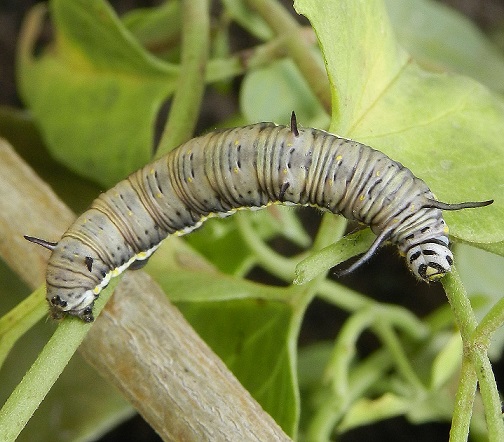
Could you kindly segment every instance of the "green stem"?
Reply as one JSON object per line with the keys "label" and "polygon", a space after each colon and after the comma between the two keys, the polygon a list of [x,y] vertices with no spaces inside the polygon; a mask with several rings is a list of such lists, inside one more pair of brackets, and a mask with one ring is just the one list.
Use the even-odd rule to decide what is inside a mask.
{"label": "green stem", "polygon": [[[326,272],[328,268],[331,268],[347,260],[352,257],[367,251],[376,238],[369,228],[353,234],[350,234],[323,248],[319,248],[313,253],[298,263],[295,270],[295,275],[294,284],[303,284],[308,282],[322,272]],[[328,214],[330,217],[335,215]]]}
{"label": "green stem", "polygon": [[473,339],[476,340],[481,341],[484,339],[490,339],[491,335],[497,330],[504,324],[504,298],[501,298],[488,312],[479,323],[474,332]]}
{"label": "green stem", "polygon": [[331,213],[325,213],[322,218],[322,221],[317,233],[313,246],[312,251],[319,251],[339,240],[344,236],[348,221],[342,216],[336,216]]}
{"label": "green stem", "polygon": [[461,372],[455,399],[451,429],[450,430],[450,442],[464,442],[468,440],[469,430],[471,420],[472,412],[477,385],[477,378],[474,370],[468,358],[464,355],[462,362]]}
{"label": "green stem", "polygon": [[319,286],[319,294],[320,298],[346,311],[354,312],[373,304],[373,301],[360,293],[342,285],[325,279]]}
{"label": "green stem", "polygon": [[425,391],[425,387],[415,372],[405,351],[391,325],[390,318],[382,318],[381,315],[373,329],[390,352],[391,356],[398,371],[403,377],[408,382],[418,390]]}
{"label": "green stem", "polygon": [[45,298],[45,286],[41,286],[28,297],[18,304],[10,311],[0,318],[0,368],[9,352],[18,339],[22,337],[31,327],[47,314],[47,304]]}
{"label": "green stem", "polygon": [[[501,306],[486,320],[484,328],[477,328],[477,322],[462,282],[456,269],[452,267],[452,272],[443,279],[443,284],[460,330],[464,346],[464,364],[467,357],[472,365],[472,371],[478,379],[486,417],[490,440],[500,441],[504,439],[504,423],[502,419],[501,403],[491,364],[488,357],[489,334],[483,333],[486,327],[491,332],[501,319],[499,313]],[[474,374],[470,374],[468,369],[464,370],[459,382],[459,390],[457,394],[457,400],[467,404],[473,402],[473,392],[467,390],[466,384],[473,385]],[[457,425],[462,428],[453,428],[454,440],[461,440],[464,435],[468,435],[470,419],[466,412],[461,418],[454,413],[452,428]],[[464,413],[462,409],[456,406],[456,412]],[[464,422],[463,418],[468,418],[468,422]],[[461,395],[467,394],[467,398]]]}
{"label": "green stem", "polygon": [[[387,350],[385,349],[380,349],[353,368],[350,374],[349,389],[348,394],[344,397],[336,396],[332,396],[326,400],[317,409],[307,428],[306,435],[306,440],[311,441],[323,441],[332,440],[331,436],[337,423],[343,418],[344,414],[352,404],[356,400],[362,397],[366,391],[378,382],[391,367],[393,362]],[[324,385],[319,386],[325,393],[328,388]]]}
{"label": "green stem", "polygon": [[183,0],[182,64],[179,77],[177,91],[174,96],[169,117],[159,144],[156,156],[158,158],[192,137],[198,119],[200,106],[203,96],[205,85],[205,75],[209,49],[209,7],[208,0]]}
{"label": "green stem", "polygon": [[501,402],[491,363],[488,357],[487,346],[476,343],[472,346],[472,351],[469,356],[476,373],[478,379],[480,391],[484,406],[489,436],[489,441],[495,441],[497,442],[504,441],[504,424],[502,414]]}
{"label": "green stem", "polygon": [[370,308],[366,308],[352,315],[344,324],[338,335],[333,351],[325,370],[324,381],[330,384],[332,389],[337,397],[343,398],[348,394],[350,367],[356,353],[356,344],[359,337],[365,329],[369,328],[375,319],[375,314],[371,305]]}
{"label": "green stem", "polygon": [[253,252],[258,262],[262,267],[273,275],[278,277],[286,282],[291,283],[294,275],[295,259],[287,258],[271,249],[257,234],[249,222],[250,218],[247,213],[237,213],[236,216],[238,226],[247,245]]}
{"label": "green stem", "polygon": [[[15,440],[49,391],[86,335],[92,325],[75,318],[65,318],[60,324],[33,364],[7,400],[0,411],[0,429],[2,429],[1,442],[9,442]],[[94,307],[94,312],[97,317],[118,283],[117,278],[112,280],[107,289],[102,292]]]}
{"label": "green stem", "polygon": [[442,279],[443,286],[455,317],[455,320],[460,331],[464,345],[468,344],[477,325],[477,321],[472,308],[470,302],[459,275],[455,267],[452,267],[452,271]]}
{"label": "green stem", "polygon": [[248,5],[260,14],[263,19],[267,22],[276,35],[287,35],[286,46],[290,55],[319,101],[327,112],[331,114],[331,97],[328,77],[323,64],[312,47],[306,41],[301,32],[302,28],[295,19],[281,4],[274,0],[247,0]]}
{"label": "green stem", "polygon": [[450,435],[450,441],[456,442],[461,441],[466,441],[468,438],[473,405],[477,386],[476,382],[477,378],[469,356],[471,350],[469,345],[472,334],[477,326],[477,322],[460,277],[454,266],[451,272],[441,280],[447,296],[463,341],[464,355],[462,362],[462,369],[457,391]]}

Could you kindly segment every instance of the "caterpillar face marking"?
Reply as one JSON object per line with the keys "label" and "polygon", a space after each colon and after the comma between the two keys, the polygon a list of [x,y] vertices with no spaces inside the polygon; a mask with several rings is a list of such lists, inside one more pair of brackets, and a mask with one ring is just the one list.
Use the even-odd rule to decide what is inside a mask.
{"label": "caterpillar face marking", "polygon": [[413,275],[426,282],[436,281],[450,271],[454,258],[448,247],[448,229],[442,217],[442,210],[457,210],[488,205],[491,201],[450,204],[437,201],[425,183],[413,175],[411,171],[382,153],[362,144],[315,129],[298,127],[294,113],[289,127],[261,123],[239,128],[215,131],[189,141],[164,157],[146,166],[98,197],[87,211],[80,216],[57,243],[26,236],[29,240],[52,250],[46,273],[47,297],[51,314],[56,319],[70,314],[88,322],[93,321],[92,307],[101,290],[109,281],[129,267],[140,267],[168,235],[186,235],[210,218],[228,216],[242,209],[258,209],[274,203],[315,206],[370,226],[377,237],[368,251],[340,275],[348,273],[367,261],[385,240],[397,245]]}

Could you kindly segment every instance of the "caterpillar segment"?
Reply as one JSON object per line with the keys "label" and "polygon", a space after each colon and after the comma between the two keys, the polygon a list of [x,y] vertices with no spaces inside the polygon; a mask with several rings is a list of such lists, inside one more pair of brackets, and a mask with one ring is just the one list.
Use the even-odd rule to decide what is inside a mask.
{"label": "caterpillar segment", "polygon": [[93,303],[110,279],[128,268],[141,266],[168,235],[187,235],[210,217],[227,216],[242,208],[261,208],[272,203],[316,206],[370,226],[377,237],[370,249],[340,275],[347,274],[368,260],[384,241],[389,241],[398,247],[412,273],[419,279],[427,282],[436,281],[450,271],[454,258],[449,248],[448,229],[442,217],[442,210],[456,210],[486,206],[493,201],[450,204],[437,201],[425,183],[404,166],[369,146],[316,129],[298,127],[294,113],[289,126],[280,126],[270,123],[260,123],[243,127],[215,131],[188,141],[172,152],[137,171],[98,197],[64,234],[58,244],[27,236],[29,240],[52,250],[46,272],[47,298],[52,317],[76,316],[87,322],[93,321]]}

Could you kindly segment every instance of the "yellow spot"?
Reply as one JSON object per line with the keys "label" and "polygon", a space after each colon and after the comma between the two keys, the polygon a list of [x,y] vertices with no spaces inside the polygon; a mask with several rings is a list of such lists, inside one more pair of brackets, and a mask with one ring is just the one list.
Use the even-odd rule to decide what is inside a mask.
{"label": "yellow spot", "polygon": [[241,143],[240,142],[238,139],[234,141],[234,145],[237,146]]}
{"label": "yellow spot", "polygon": [[153,175],[155,174],[155,169],[153,168],[151,168],[149,172],[152,176]]}
{"label": "yellow spot", "polygon": [[283,174],[286,175],[288,174],[288,169],[286,168],[283,169]]}
{"label": "yellow spot", "polygon": [[111,272],[111,277],[117,277],[120,273],[120,272],[118,268],[114,269]]}
{"label": "yellow spot", "polygon": [[157,198],[161,198],[164,196],[160,193],[157,193],[156,196]]}
{"label": "yellow spot", "polygon": [[366,198],[365,197],[364,195],[360,195],[359,200],[362,201]]}
{"label": "yellow spot", "polygon": [[342,155],[338,155],[336,158],[337,161],[341,161],[342,159]]}
{"label": "yellow spot", "polygon": [[445,225],[444,229],[443,227],[443,231],[446,235],[447,234],[449,233],[449,229],[447,225]]}
{"label": "yellow spot", "polygon": [[431,267],[427,267],[426,271],[426,275],[427,279],[431,281],[435,281],[438,280],[444,276],[445,276],[445,272],[439,273],[439,269],[438,269]]}
{"label": "yellow spot", "polygon": [[379,177],[381,173],[378,169],[376,172],[376,176]]}
{"label": "yellow spot", "polygon": [[187,180],[188,183],[192,183],[193,182],[193,178],[192,177],[188,177]]}
{"label": "yellow spot", "polygon": [[233,169],[236,174],[240,173],[239,172],[239,168],[238,167],[234,167],[234,169]]}
{"label": "yellow spot", "polygon": [[140,259],[141,260],[146,258],[146,254],[145,252],[142,252],[138,253],[135,257],[136,259]]}
{"label": "yellow spot", "polygon": [[128,216],[132,216],[133,215],[132,211],[128,211]]}
{"label": "yellow spot", "polygon": [[287,142],[287,146],[290,147],[294,144],[291,142]]}
{"label": "yellow spot", "polygon": [[95,287],[92,291],[94,292],[92,293],[96,295],[100,293],[101,289],[100,287]]}

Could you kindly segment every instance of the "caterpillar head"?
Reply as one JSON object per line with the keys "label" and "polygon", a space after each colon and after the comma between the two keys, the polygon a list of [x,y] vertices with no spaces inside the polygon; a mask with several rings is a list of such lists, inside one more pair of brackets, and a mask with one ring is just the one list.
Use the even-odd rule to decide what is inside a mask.
{"label": "caterpillar head", "polygon": [[450,272],[453,261],[453,257],[452,253],[448,247],[448,242],[446,237],[440,237],[431,241],[412,246],[406,253],[406,258],[409,266],[414,275],[425,282],[432,282],[438,280]]}
{"label": "caterpillar head", "polygon": [[[94,318],[93,313],[93,307],[96,296],[94,294],[92,290],[87,290],[77,294],[76,289],[64,289],[58,288],[57,293],[52,293],[53,291],[50,286],[48,286],[46,296],[49,304],[50,314],[53,319],[61,319],[67,315],[76,316],[86,322],[93,322]],[[78,302],[71,302],[74,300]]]}

